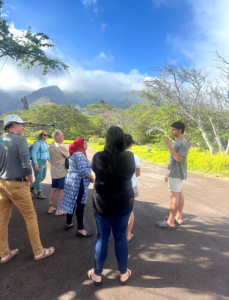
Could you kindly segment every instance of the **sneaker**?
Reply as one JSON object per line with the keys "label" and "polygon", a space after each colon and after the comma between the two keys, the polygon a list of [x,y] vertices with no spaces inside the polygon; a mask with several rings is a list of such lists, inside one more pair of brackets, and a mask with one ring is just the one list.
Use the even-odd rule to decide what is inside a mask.
{"label": "sneaker", "polygon": [[46,196],[41,193],[43,192],[38,192],[37,194],[37,198],[42,199],[46,199]]}
{"label": "sneaker", "polygon": [[33,195],[37,195],[37,193],[34,187],[30,187],[30,191]]}

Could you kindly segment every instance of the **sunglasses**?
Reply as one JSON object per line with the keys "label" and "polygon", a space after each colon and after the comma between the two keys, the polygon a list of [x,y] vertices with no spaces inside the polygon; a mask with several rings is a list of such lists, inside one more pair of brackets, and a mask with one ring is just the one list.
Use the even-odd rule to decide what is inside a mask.
{"label": "sunglasses", "polygon": [[43,134],[44,136],[48,136],[48,134]]}

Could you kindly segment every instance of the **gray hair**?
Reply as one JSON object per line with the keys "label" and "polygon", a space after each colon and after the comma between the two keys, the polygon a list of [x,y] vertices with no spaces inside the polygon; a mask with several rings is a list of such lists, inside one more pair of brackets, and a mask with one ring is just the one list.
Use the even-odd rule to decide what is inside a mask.
{"label": "gray hair", "polygon": [[52,135],[54,139],[55,140],[57,136],[61,135],[60,134],[60,130],[55,130],[52,134]]}

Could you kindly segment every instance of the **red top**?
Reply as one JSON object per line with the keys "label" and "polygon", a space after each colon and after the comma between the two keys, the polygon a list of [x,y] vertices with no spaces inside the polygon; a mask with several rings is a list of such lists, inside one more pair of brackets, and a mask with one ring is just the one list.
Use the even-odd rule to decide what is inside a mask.
{"label": "red top", "polygon": [[86,152],[83,146],[84,142],[84,139],[83,138],[79,138],[77,139],[71,144],[70,144],[69,148],[70,156],[71,156],[76,152],[82,152],[87,158]]}

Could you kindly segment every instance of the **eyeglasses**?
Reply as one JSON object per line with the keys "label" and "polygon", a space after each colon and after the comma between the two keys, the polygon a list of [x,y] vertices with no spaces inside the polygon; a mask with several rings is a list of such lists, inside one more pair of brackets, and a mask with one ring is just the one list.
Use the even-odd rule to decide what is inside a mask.
{"label": "eyeglasses", "polygon": [[43,134],[44,136],[48,136],[48,134]]}

